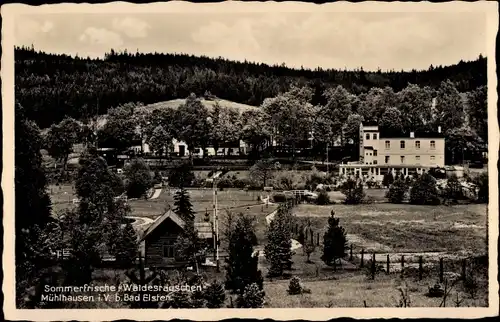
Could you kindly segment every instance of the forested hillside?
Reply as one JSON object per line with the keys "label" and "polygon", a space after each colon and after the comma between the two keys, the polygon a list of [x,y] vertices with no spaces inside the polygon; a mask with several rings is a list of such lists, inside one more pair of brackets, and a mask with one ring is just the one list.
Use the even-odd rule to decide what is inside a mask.
{"label": "forested hillside", "polygon": [[40,127],[44,128],[61,121],[66,115],[78,119],[98,113],[103,114],[110,108],[129,102],[140,102],[147,104],[179,98],[185,98],[191,93],[201,96],[208,92],[220,98],[244,104],[259,106],[267,98],[274,97],[280,93],[289,90],[291,85],[307,85],[313,89],[312,105],[325,105],[329,99],[323,95],[326,89],[341,85],[351,93],[361,97],[369,94],[370,89],[390,87],[396,92],[403,90],[410,84],[417,84],[421,87],[427,87],[431,90],[437,90],[442,82],[449,79],[460,93],[470,92],[487,84],[486,69],[486,58],[480,56],[476,61],[461,62],[451,66],[432,66],[426,71],[379,71],[371,72],[360,70],[291,69],[283,66],[231,61],[221,58],[198,57],[187,55],[167,54],[117,53],[112,51],[103,59],[91,59],[44,53],[31,48],[19,47],[15,49],[16,84],[15,91],[16,99],[26,110],[27,117],[36,121]]}

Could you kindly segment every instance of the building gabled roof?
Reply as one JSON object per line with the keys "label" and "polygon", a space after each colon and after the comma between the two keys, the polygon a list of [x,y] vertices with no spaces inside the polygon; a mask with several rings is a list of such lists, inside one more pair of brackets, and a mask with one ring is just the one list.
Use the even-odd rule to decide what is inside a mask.
{"label": "building gabled roof", "polygon": [[184,220],[170,209],[167,211],[161,216],[156,219],[151,226],[148,227],[144,232],[142,236],[141,241],[145,239],[148,236],[158,227],[162,224],[165,220],[170,219],[181,228],[184,228],[185,223]]}
{"label": "building gabled roof", "polygon": [[[140,240],[142,241],[161,225],[165,220],[169,219],[171,220],[182,229],[185,227],[186,222],[178,215],[170,209],[161,216],[156,219],[151,226],[150,226],[144,231],[142,236]],[[208,239],[213,237],[213,233],[211,223],[207,222],[195,222],[194,225],[199,237],[203,239]]]}

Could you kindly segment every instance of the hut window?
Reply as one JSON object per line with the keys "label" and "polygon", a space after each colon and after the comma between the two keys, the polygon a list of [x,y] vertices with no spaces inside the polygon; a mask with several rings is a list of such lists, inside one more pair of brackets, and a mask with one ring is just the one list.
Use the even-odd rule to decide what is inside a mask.
{"label": "hut window", "polygon": [[166,240],[163,245],[163,257],[170,258],[174,258],[175,256],[175,250],[174,248],[175,240],[171,239],[167,240]]}

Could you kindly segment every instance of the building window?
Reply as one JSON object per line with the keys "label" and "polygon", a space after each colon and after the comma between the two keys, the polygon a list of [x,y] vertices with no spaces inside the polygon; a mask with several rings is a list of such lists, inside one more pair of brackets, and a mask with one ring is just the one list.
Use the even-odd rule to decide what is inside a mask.
{"label": "building window", "polygon": [[377,160],[374,160],[373,163],[375,165],[377,165]]}
{"label": "building window", "polygon": [[373,156],[377,156],[378,151],[376,150],[373,151]]}
{"label": "building window", "polygon": [[377,133],[374,133],[373,135],[373,139],[376,140],[377,138]]}
{"label": "building window", "polygon": [[420,141],[415,141],[415,145],[416,149],[420,149]]}
{"label": "building window", "polygon": [[388,162],[389,164],[390,156],[385,156],[385,161],[386,165]]}
{"label": "building window", "polygon": [[430,156],[430,160],[433,161],[435,161],[435,156]]}
{"label": "building window", "polygon": [[430,142],[430,147],[431,149],[435,149],[435,141],[433,140],[431,141]]}
{"label": "building window", "polygon": [[370,135],[368,132],[366,135],[366,139],[369,140],[370,139]]}
{"label": "building window", "polygon": [[369,153],[370,156],[372,156],[372,153]]}
{"label": "building window", "polygon": [[390,141],[385,141],[385,147],[386,149],[390,149]]}
{"label": "building window", "polygon": [[174,247],[175,241],[174,239],[169,239],[165,241],[164,240],[163,249],[163,257],[170,258],[174,258],[175,256],[175,251]]}
{"label": "building window", "polygon": [[400,147],[401,149],[405,149],[405,141],[401,140],[403,141],[400,141]]}
{"label": "building window", "polygon": [[420,156],[416,156],[416,161],[420,161]]}
{"label": "building window", "polygon": [[399,158],[401,159],[401,163],[404,164],[405,158],[406,157],[402,156]]}

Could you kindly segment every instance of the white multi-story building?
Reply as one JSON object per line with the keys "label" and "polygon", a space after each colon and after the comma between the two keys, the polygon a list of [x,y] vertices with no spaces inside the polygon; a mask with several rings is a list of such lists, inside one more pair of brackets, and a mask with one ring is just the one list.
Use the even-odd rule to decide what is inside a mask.
{"label": "white multi-story building", "polygon": [[384,175],[389,172],[393,173],[400,172],[406,176],[414,172],[421,173],[429,168],[444,167],[445,140],[440,127],[437,132],[432,133],[428,132],[421,133],[411,132],[407,134],[401,133],[386,133],[380,129],[375,125],[366,125],[360,124],[360,156],[359,161],[340,165],[339,168],[340,173],[346,175],[356,175],[367,178],[373,178],[376,180],[382,180]]}

